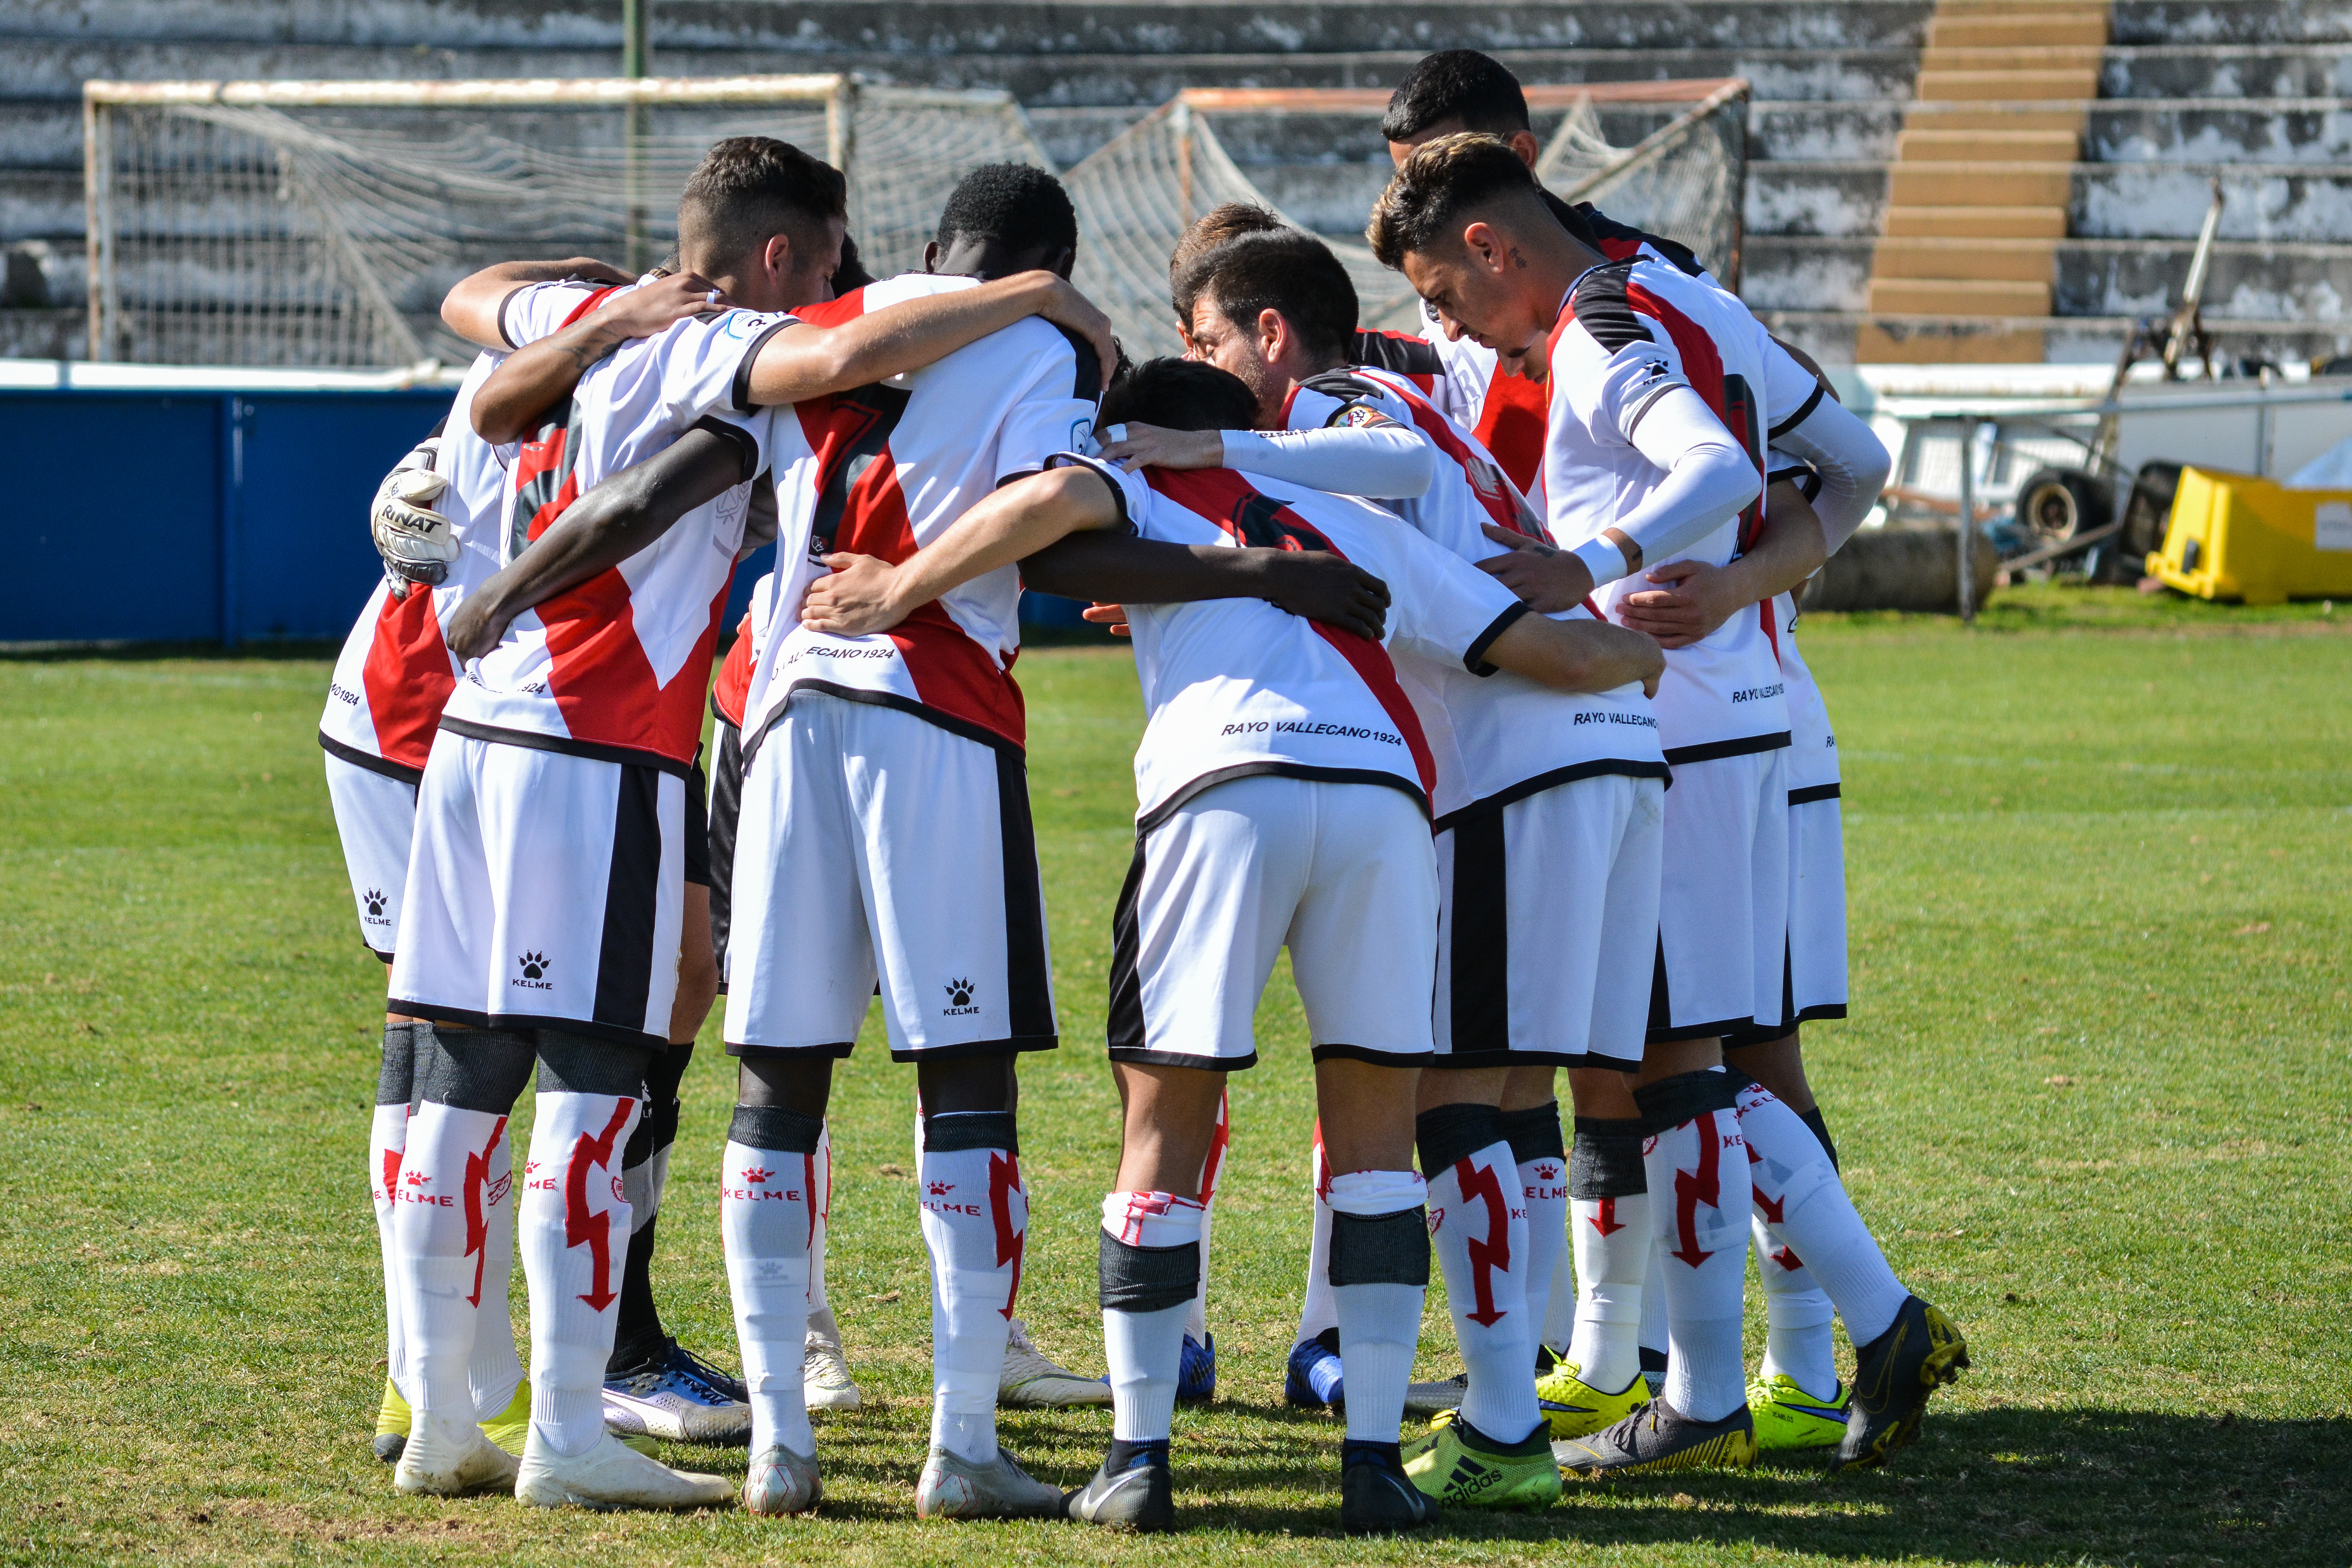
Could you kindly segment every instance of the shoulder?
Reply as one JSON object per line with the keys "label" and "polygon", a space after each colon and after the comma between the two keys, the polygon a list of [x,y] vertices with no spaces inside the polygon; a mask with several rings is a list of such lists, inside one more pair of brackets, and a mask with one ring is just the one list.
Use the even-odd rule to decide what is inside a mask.
{"label": "shoulder", "polygon": [[1354,337],[1354,363],[1406,374],[1439,375],[1444,374],[1444,362],[1435,345],[1424,338],[1395,331],[1360,329]]}
{"label": "shoulder", "polygon": [[1656,340],[1643,311],[1636,308],[1634,277],[1639,261],[1630,258],[1592,268],[1580,278],[1570,290],[1569,310],[1576,324],[1607,353],[1612,353],[1634,342]]}
{"label": "shoulder", "polygon": [[1300,384],[1298,411],[1308,414],[1314,426],[1362,426],[1395,423],[1398,411],[1393,392],[1381,384],[1342,369],[1322,372]]}

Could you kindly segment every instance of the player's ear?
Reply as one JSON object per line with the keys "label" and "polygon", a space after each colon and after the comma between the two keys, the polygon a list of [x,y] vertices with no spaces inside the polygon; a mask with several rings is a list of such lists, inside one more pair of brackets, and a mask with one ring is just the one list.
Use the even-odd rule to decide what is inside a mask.
{"label": "player's ear", "polygon": [[792,263],[792,243],[788,233],[779,232],[770,237],[762,249],[761,259],[762,267],[768,276],[782,279],[789,272]]}
{"label": "player's ear", "polygon": [[1257,336],[1262,356],[1270,362],[1279,357],[1287,337],[1287,324],[1278,311],[1271,308],[1262,310],[1256,322]]}
{"label": "player's ear", "polygon": [[928,274],[936,273],[941,254],[941,247],[936,240],[925,242],[922,257],[922,270]]}
{"label": "player's ear", "polygon": [[1532,130],[1523,130],[1514,132],[1508,139],[1508,145],[1531,172],[1537,167],[1541,154],[1541,146]]}
{"label": "player's ear", "polygon": [[1485,221],[1474,221],[1464,231],[1464,246],[1471,265],[1496,274],[1503,272],[1506,263],[1507,242],[1499,232]]}
{"label": "player's ear", "polygon": [[1076,257],[1076,247],[1064,247],[1048,264],[1047,268],[1065,280],[1071,279],[1074,271]]}

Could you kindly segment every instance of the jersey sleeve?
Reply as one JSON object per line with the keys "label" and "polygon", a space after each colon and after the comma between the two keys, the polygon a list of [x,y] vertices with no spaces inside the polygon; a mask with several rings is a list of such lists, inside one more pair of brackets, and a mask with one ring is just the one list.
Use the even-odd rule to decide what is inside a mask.
{"label": "jersey sleeve", "polygon": [[[574,280],[525,284],[510,291],[500,304],[499,324],[509,348],[519,349],[560,331],[576,310],[599,289],[594,285]],[[623,290],[615,289],[606,292],[617,293]]]}
{"label": "jersey sleeve", "polygon": [[1087,451],[1067,449],[1048,455],[1041,468],[1082,467],[1094,472],[1108,483],[1119,512],[1118,528],[1141,537],[1154,537],[1148,531],[1156,498],[1139,470],[1129,472]]}
{"label": "jersey sleeve", "polygon": [[706,415],[723,414],[746,422],[765,412],[753,407],[750,395],[751,370],[762,346],[777,333],[800,323],[793,314],[735,310],[678,322],[667,330],[658,342],[660,384],[658,400],[664,410],[688,422]]}
{"label": "jersey sleeve", "polygon": [[1767,374],[1764,395],[1769,436],[1775,439],[1803,422],[1829,395],[1825,384],[1768,335],[1762,348]]}
{"label": "jersey sleeve", "polygon": [[1091,452],[1094,448],[1093,427],[1100,389],[1099,360],[1091,345],[1050,323],[1038,323],[1052,333],[1051,337],[1023,323],[1010,330],[1036,338],[1042,346],[1031,353],[1024,367],[1028,380],[1000,428],[993,477],[998,484],[1045,468],[1055,455],[1065,451]]}
{"label": "jersey sleeve", "polygon": [[1483,676],[1495,672],[1484,657],[1496,639],[1528,608],[1498,581],[1401,522],[1382,530],[1383,553],[1391,556],[1379,574],[1390,583],[1393,598],[1391,643],[1402,643],[1433,659],[1459,659],[1471,673]]}

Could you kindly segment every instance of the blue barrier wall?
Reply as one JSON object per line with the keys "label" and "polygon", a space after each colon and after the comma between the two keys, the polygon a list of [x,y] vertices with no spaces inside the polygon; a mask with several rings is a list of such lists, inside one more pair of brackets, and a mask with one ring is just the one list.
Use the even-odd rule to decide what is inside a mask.
{"label": "blue barrier wall", "polygon": [[[215,641],[228,646],[261,639],[342,639],[381,575],[366,526],[366,509],[383,473],[447,412],[449,391],[69,390],[0,390],[0,427],[15,458],[11,504],[0,511],[0,541],[15,578],[0,603],[0,642]],[[740,566],[723,626],[730,635],[743,615],[751,584],[773,563],[771,546]],[[1048,624],[1076,623],[1078,605],[1029,595],[1024,618]]]}

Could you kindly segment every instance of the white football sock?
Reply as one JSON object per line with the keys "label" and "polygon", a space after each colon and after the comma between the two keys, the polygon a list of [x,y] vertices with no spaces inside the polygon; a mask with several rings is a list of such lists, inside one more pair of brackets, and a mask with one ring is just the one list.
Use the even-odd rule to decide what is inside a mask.
{"label": "white football sock", "polygon": [[454,1419],[474,1420],[476,1405],[467,1377],[486,1279],[487,1231],[470,1218],[480,1211],[491,1156],[507,1137],[507,1117],[425,1101],[409,1123],[394,1225],[400,1253],[399,1280],[404,1293],[404,1327],[408,1344],[408,1399],[415,1410]]}
{"label": "white football sock", "polygon": [[1013,1116],[1009,1112],[957,1112],[926,1117],[918,1183],[922,1230],[931,1258],[934,1402],[931,1442],[975,1463],[990,1462],[996,1455],[995,1405],[1024,1256],[1028,1202],[1019,1170]]}
{"label": "white football sock", "polygon": [[779,1108],[738,1105],[733,1113],[720,1174],[720,1217],[730,1296],[753,1425],[751,1452],[756,1456],[776,1444],[803,1456],[814,1455],[816,1443],[804,1407],[803,1366],[812,1241],[816,1221],[815,1119]]}
{"label": "white football sock", "polygon": [[1591,1388],[1612,1394],[1624,1391],[1640,1371],[1639,1335],[1654,1240],[1640,1121],[1579,1117],[1570,1163],[1574,1249],[1578,1279],[1574,1337],[1567,1359],[1579,1363],[1579,1377]]}
{"label": "white football sock", "polygon": [[397,1183],[406,1142],[415,1075],[415,1027],[407,1022],[386,1024],[377,1100],[371,1121],[368,1168],[372,1203],[377,1223],[385,1302],[388,1379],[414,1404],[409,1389],[406,1338],[403,1330],[404,1289],[400,1282],[399,1253],[394,1232]]}
{"label": "white football sock", "polygon": [[1849,1337],[1857,1348],[1867,1344],[1889,1328],[1909,1294],[1893,1273],[1876,1242],[1856,1213],[1818,1136],[1797,1114],[1759,1085],[1750,1083],[1741,1090],[1737,1107],[1740,1129],[1756,1158],[1750,1172],[1756,1212],[1769,1228],[1777,1247],[1791,1247],[1846,1323]]}
{"label": "white football sock", "polygon": [[1200,1238],[1200,1268],[1197,1289],[1186,1320],[1185,1333],[1195,1342],[1206,1345],[1208,1335],[1205,1310],[1208,1284],[1208,1270],[1215,1191],[1230,1142],[1229,1098],[1221,1092],[1211,1146],[1203,1165],[1197,1195],[1203,1209]]}
{"label": "white football sock", "polygon": [[1198,1245],[1206,1207],[1197,1201],[1164,1192],[1119,1191],[1104,1199],[1099,1271],[1107,1364],[1114,1398],[1114,1438],[1129,1441],[1165,1441],[1171,1434],[1185,1323],[1192,1307],[1182,1274],[1167,1271],[1189,1268],[1197,1279],[1198,1263],[1171,1252]]}
{"label": "white football sock", "polygon": [[1350,1440],[1397,1442],[1415,1352],[1427,1278],[1428,1247],[1425,1183],[1411,1171],[1358,1171],[1334,1176],[1328,1192],[1334,1228],[1328,1272],[1339,1332],[1346,1400],[1346,1436]]}
{"label": "white football sock", "polygon": [[1653,1354],[1662,1360],[1666,1357],[1668,1349],[1667,1309],[1664,1281],[1663,1251],[1656,1241],[1656,1227],[1653,1223],[1648,1255],[1648,1264],[1643,1289],[1641,1323],[1638,1334],[1638,1344],[1645,1357]]}
{"label": "white football sock", "polygon": [[604,1438],[602,1385],[614,1344],[618,1300],[633,1216],[619,1176],[628,1135],[641,1110],[641,1098],[542,1089],[536,1095],[534,1122],[518,1228],[530,1297],[532,1436],[546,1451],[569,1458],[585,1453]]}
{"label": "white football sock", "polygon": [[1331,1212],[1328,1204],[1331,1174],[1323,1145],[1318,1119],[1315,1124],[1310,1156],[1312,1215],[1307,1276],[1297,1342],[1312,1340],[1339,1323],[1328,1279]]}
{"label": "white football sock", "polygon": [[510,1135],[499,1139],[486,1161],[479,1190],[481,1234],[478,1309],[467,1375],[478,1422],[488,1420],[506,1411],[524,1380],[512,1324],[509,1289],[514,1256],[518,1198],[513,1190],[511,1158],[514,1142]]}
{"label": "white football sock", "polygon": [[[1517,1198],[1518,1177],[1508,1142],[1499,1138],[1449,1161],[1445,1156],[1471,1137],[1499,1131],[1500,1113],[1486,1106],[1441,1106],[1421,1117],[1422,1162],[1428,1177],[1431,1245],[1444,1274],[1457,1344],[1468,1373],[1461,1417],[1480,1432],[1507,1444],[1528,1436],[1541,1417],[1536,1401],[1526,1284],[1528,1256],[1527,1213]],[[1438,1126],[1437,1120],[1455,1111],[1486,1114],[1463,1117],[1459,1128]]]}
{"label": "white football sock", "polygon": [[1768,1313],[1768,1337],[1759,1376],[1768,1381],[1776,1375],[1787,1375],[1807,1394],[1824,1401],[1834,1397],[1837,1383],[1832,1327],[1834,1309],[1793,1250],[1777,1239],[1759,1214],[1752,1219],[1752,1237]]}
{"label": "white football sock", "polygon": [[[1573,1340],[1579,1300],[1572,1246],[1563,1246],[1554,1259],[1541,1331],[1542,1342],[1562,1357],[1567,1357]],[[1571,1212],[1568,1223],[1573,1226],[1576,1218]]]}
{"label": "white football sock", "polygon": [[1664,1397],[1675,1410],[1696,1421],[1712,1422],[1729,1416],[1745,1404],[1743,1310],[1749,1199],[1748,1159],[1727,1079],[1718,1070],[1672,1077],[1634,1091],[1650,1124],[1669,1123],[1651,1139],[1644,1155],[1653,1230],[1663,1251],[1670,1359]]}
{"label": "white football sock", "polygon": [[1528,1258],[1524,1273],[1528,1323],[1537,1343],[1542,1343],[1550,1315],[1550,1292],[1568,1250],[1569,1194],[1567,1161],[1557,1103],[1504,1115],[1506,1135],[1510,1139],[1528,1231]]}
{"label": "white football sock", "polygon": [[824,1330],[835,1343],[839,1342],[839,1330],[830,1309],[825,1284],[825,1261],[830,1207],[833,1192],[833,1152],[828,1122],[820,1131],[814,1159],[811,1197],[816,1205],[809,1242],[809,1284],[807,1299],[811,1325]]}

